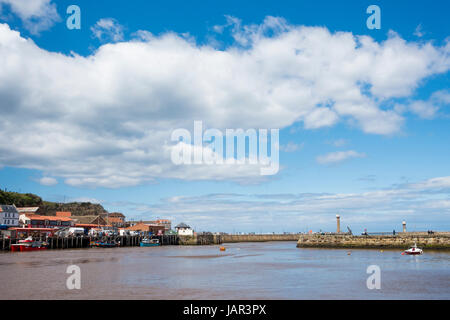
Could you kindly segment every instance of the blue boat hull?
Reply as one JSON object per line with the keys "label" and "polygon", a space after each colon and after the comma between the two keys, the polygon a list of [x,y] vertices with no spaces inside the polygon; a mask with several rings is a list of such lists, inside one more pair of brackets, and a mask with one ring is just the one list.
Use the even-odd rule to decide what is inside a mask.
{"label": "blue boat hull", "polygon": [[143,247],[149,247],[158,246],[161,244],[153,243],[142,243],[141,241],[140,246]]}
{"label": "blue boat hull", "polygon": [[91,247],[101,247],[106,248],[117,247],[117,244],[115,243],[101,242],[97,241],[92,243],[91,242]]}

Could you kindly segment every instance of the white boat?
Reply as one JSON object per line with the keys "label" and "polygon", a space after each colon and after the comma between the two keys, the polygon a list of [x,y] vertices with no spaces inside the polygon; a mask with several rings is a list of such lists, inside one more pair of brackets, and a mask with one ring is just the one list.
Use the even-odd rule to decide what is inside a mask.
{"label": "white boat", "polygon": [[417,247],[416,243],[413,244],[415,245],[410,248],[406,250],[401,254],[404,255],[402,254],[410,255],[419,255],[423,253],[423,250]]}

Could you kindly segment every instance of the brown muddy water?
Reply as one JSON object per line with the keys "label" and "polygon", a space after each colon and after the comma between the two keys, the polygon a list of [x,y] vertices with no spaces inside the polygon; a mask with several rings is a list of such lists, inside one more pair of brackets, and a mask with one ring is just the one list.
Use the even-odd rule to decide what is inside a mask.
{"label": "brown muddy water", "polygon": [[[426,251],[422,256],[401,256],[401,250],[354,250],[334,249],[298,249],[295,242],[267,242],[263,243],[241,243],[225,244],[226,251],[221,252],[218,246],[183,246],[104,248],[61,250],[50,250],[38,252],[0,252],[0,299],[446,299],[450,299],[450,251]],[[81,289],[67,290],[66,281],[69,276],[66,272],[68,265],[79,265],[81,273]],[[381,272],[381,289],[368,289],[366,283],[369,276],[366,272],[369,265],[379,265]]]}

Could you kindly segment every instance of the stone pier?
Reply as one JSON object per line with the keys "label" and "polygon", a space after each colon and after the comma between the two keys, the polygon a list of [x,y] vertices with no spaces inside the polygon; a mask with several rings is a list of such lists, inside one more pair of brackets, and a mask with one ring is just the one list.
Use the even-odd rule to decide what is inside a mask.
{"label": "stone pier", "polygon": [[377,249],[386,248],[407,249],[415,243],[422,249],[439,249],[450,250],[450,232],[437,232],[433,234],[421,233],[399,233],[395,235],[378,235],[358,236],[346,234],[340,234],[324,235],[318,234],[304,235],[300,235],[297,245],[298,248],[345,248],[349,249],[354,248],[370,248]]}
{"label": "stone pier", "polygon": [[178,236],[178,244],[181,245],[206,245],[221,244],[222,240],[220,235],[206,234],[207,235],[203,234],[204,235],[183,236]]}
{"label": "stone pier", "polygon": [[298,241],[300,234],[250,234],[246,235],[221,235],[223,243],[244,242],[255,242],[278,241]]}

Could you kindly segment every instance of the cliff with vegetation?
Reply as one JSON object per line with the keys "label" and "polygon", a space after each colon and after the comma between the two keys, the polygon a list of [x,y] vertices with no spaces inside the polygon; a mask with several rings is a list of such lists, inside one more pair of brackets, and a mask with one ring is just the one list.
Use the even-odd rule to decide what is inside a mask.
{"label": "cliff with vegetation", "polygon": [[18,207],[31,207],[38,206],[42,205],[43,201],[39,196],[29,193],[24,194],[15,192],[11,192],[0,190],[0,204],[10,205],[14,204]]}
{"label": "cliff with vegetation", "polygon": [[39,210],[39,214],[46,215],[54,215],[58,211],[70,211],[73,215],[82,216],[91,215],[89,216],[96,215],[106,215],[108,212],[104,209],[102,205],[98,204],[94,204],[89,202],[81,202],[61,203],[57,203],[44,201]]}
{"label": "cliff with vegetation", "polygon": [[17,207],[39,207],[38,213],[42,215],[54,215],[58,211],[70,211],[74,215],[102,215],[109,213],[99,204],[95,204],[88,202],[82,202],[60,203],[45,201],[40,197],[34,194],[28,193],[22,193],[0,190],[0,204],[12,205],[13,203]]}

